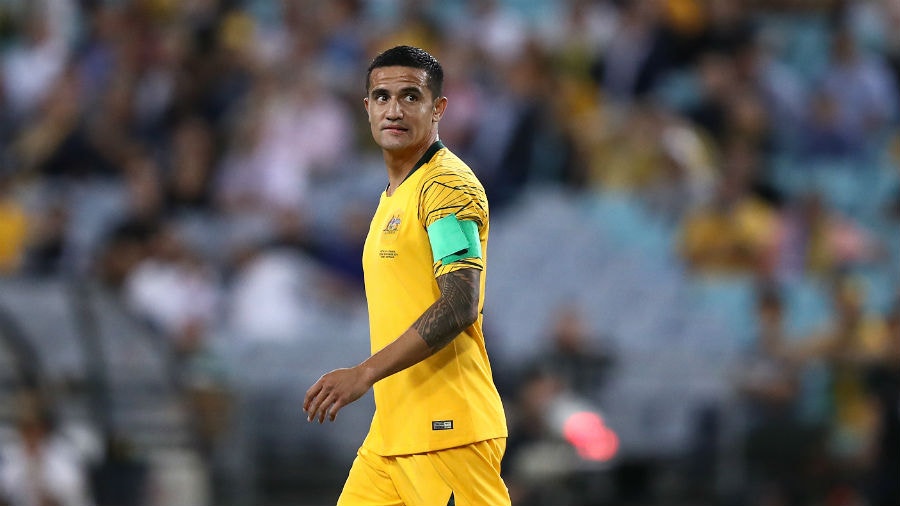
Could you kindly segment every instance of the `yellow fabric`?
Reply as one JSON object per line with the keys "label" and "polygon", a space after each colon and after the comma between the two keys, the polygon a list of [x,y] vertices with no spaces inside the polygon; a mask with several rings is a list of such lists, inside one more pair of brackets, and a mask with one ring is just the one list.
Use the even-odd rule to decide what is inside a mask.
{"label": "yellow fabric", "polygon": [[362,447],[352,465],[337,506],[447,506],[452,491],[455,506],[503,506],[511,504],[507,489],[500,476],[500,465],[507,441],[502,438],[474,443],[461,447],[421,454],[383,458]]}
{"label": "yellow fabric", "polygon": [[13,202],[0,200],[0,273],[8,273],[16,271],[20,267],[24,254],[28,233],[28,221],[26,213],[20,206]]}
{"label": "yellow fabric", "polygon": [[664,3],[664,12],[667,23],[675,32],[685,35],[695,35],[701,33],[707,24],[706,12],[706,8],[699,0],[666,0]]}
{"label": "yellow fabric", "polygon": [[[441,295],[435,277],[463,268],[474,268],[484,271],[487,257],[488,207],[483,188],[470,169],[446,148],[441,148],[429,161],[415,171],[389,196],[383,194],[371,224],[363,252],[363,263],[370,324],[371,352],[375,353],[401,335]],[[374,385],[376,409],[371,428],[362,446],[379,455],[401,455],[434,451],[507,435],[505,417],[499,395],[494,384],[482,332],[482,319],[480,315],[478,321],[443,349],[422,362],[382,380]],[[446,265],[434,261],[425,227],[451,213],[455,213],[460,221],[470,220],[478,223],[483,258],[468,258]],[[434,430],[433,422],[452,421],[453,429]],[[483,308],[485,276],[482,272],[480,304]]]}
{"label": "yellow fabric", "polygon": [[[867,433],[874,429],[872,425],[877,419],[877,410],[870,399],[870,394],[865,383],[865,367],[857,364],[843,364],[839,362],[833,366],[834,378],[834,391],[836,424],[843,428],[852,428],[859,433]],[[849,329],[851,341],[845,354],[862,356],[869,361],[884,355],[887,346],[888,330],[885,321],[878,316],[868,315],[862,318],[853,329]]]}
{"label": "yellow fabric", "polygon": [[889,353],[890,341],[890,328],[887,321],[878,313],[866,313],[863,308],[867,294],[861,280],[853,276],[847,276],[838,279],[832,293],[835,316],[828,336],[816,343],[814,349],[818,356],[826,360],[830,377],[829,401],[831,409],[829,443],[831,451],[841,459],[863,459],[873,447],[877,433],[879,418],[879,404],[868,384],[870,365],[879,362]]}
{"label": "yellow fabric", "polygon": [[755,270],[775,245],[776,230],[778,225],[776,214],[767,206],[753,199],[747,198],[726,209],[706,208],[689,215],[685,221],[681,234],[681,253],[696,270],[705,273],[725,273],[746,272]]}

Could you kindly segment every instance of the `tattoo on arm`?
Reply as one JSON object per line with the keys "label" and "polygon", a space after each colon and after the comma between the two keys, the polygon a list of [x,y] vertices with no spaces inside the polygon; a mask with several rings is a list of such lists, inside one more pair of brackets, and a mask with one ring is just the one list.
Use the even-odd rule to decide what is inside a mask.
{"label": "tattoo on arm", "polygon": [[481,270],[466,268],[439,276],[437,282],[441,292],[440,298],[422,314],[413,326],[433,352],[437,352],[448,344],[462,331],[477,320],[478,311]]}

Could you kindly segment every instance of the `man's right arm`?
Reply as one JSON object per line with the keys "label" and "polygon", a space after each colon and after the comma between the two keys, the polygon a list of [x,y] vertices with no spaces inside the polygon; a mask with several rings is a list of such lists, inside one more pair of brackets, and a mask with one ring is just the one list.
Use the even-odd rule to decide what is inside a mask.
{"label": "man's right arm", "polygon": [[363,395],[378,381],[418,363],[442,349],[463,331],[474,323],[478,316],[481,271],[473,268],[464,268],[441,275],[436,279],[442,294],[402,335],[355,367],[335,370],[324,375],[307,391],[303,406],[309,421],[317,420],[321,423],[327,418],[334,421],[338,411]]}

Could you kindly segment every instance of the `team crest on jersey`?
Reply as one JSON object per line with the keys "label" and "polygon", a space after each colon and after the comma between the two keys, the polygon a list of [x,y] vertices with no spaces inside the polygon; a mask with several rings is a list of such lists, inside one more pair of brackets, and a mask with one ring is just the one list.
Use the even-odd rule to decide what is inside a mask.
{"label": "team crest on jersey", "polygon": [[389,234],[393,234],[398,233],[401,222],[400,216],[395,214],[389,221],[386,226],[383,230],[383,233]]}

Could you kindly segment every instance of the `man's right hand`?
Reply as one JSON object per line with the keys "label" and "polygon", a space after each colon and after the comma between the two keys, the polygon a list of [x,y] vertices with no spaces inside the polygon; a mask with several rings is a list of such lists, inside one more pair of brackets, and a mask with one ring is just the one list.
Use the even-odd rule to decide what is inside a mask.
{"label": "man's right hand", "polygon": [[371,387],[364,374],[363,367],[358,367],[336,369],[322,376],[306,392],[303,408],[306,413],[310,422],[317,420],[322,424],[327,417],[330,421],[334,421],[339,410],[363,396]]}

